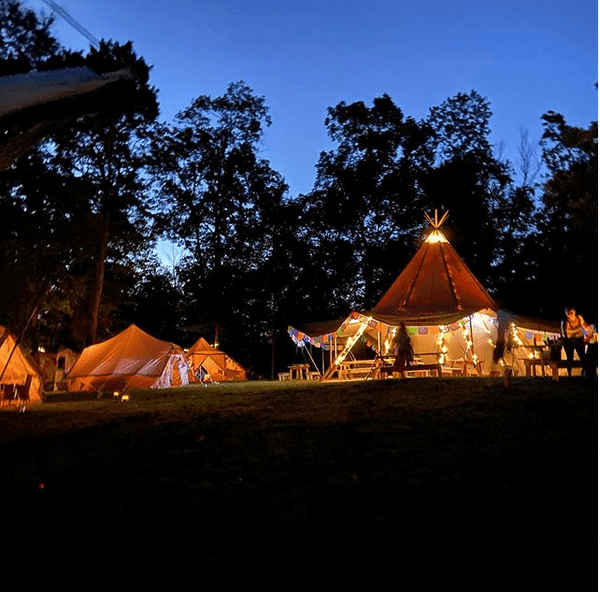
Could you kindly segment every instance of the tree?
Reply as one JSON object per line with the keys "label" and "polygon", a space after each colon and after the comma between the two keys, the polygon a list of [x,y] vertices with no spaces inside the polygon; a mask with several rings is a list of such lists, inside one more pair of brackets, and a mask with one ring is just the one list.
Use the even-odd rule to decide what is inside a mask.
{"label": "tree", "polygon": [[242,346],[238,337],[242,328],[260,333],[256,324],[258,320],[248,303],[262,301],[262,317],[267,318],[265,308],[274,296],[264,294],[265,280],[264,270],[275,249],[274,239],[286,186],[283,180],[258,153],[260,139],[271,120],[263,97],[256,97],[248,86],[241,81],[230,85],[221,97],[200,96],[186,109],[177,115],[173,125],[158,124],[151,135],[152,157],[149,171],[155,181],[156,206],[161,218],[159,229],[187,250],[181,270],[188,308],[188,324],[197,332],[214,328],[215,341]]}
{"label": "tree", "polygon": [[[20,334],[30,320],[37,321],[38,317],[31,312],[46,310],[50,301],[58,308],[65,306],[56,290],[57,277],[61,277],[64,261],[63,247],[71,234],[67,233],[58,203],[58,195],[66,190],[62,178],[47,167],[40,149],[33,149],[7,170],[0,173],[0,322]],[[17,0],[0,0],[0,76],[13,75],[50,67],[52,63],[79,58],[63,49],[51,32],[53,17],[38,17],[35,12],[24,7]],[[3,121],[0,136],[7,143],[24,128],[19,120]]]}
{"label": "tree", "polygon": [[543,158],[548,170],[543,187],[543,207],[539,223],[541,231],[539,235],[538,280],[540,294],[545,294],[544,312],[558,317],[565,306],[575,306],[585,315],[586,310],[589,315],[597,313],[598,291],[598,250],[597,219],[598,178],[597,121],[592,122],[587,129],[568,125],[561,114],[550,111],[543,115],[544,133],[541,142]]}
{"label": "tree", "polygon": [[150,243],[148,210],[144,201],[144,182],[142,171],[146,156],[140,151],[139,136],[142,129],[156,118],[159,110],[155,90],[149,86],[149,67],[134,53],[130,42],[123,45],[102,41],[98,49],[92,49],[85,61],[97,74],[129,67],[132,73],[132,83],[123,86],[119,101],[109,103],[99,116],[84,116],[55,134],[53,150],[49,164],[65,177],[73,176],[79,187],[77,215],[73,222],[81,225],[89,238],[88,265],[82,270],[87,276],[87,295],[74,320],[74,336],[83,345],[95,342],[97,337],[101,304],[107,265],[123,265],[129,256],[151,247]]}
{"label": "tree", "polygon": [[[415,229],[422,225],[423,196],[419,181],[427,168],[428,156],[425,144],[428,132],[411,118],[407,119],[387,94],[373,100],[372,108],[359,101],[349,105],[343,102],[329,109],[325,122],[330,138],[338,145],[334,150],[321,153],[317,167],[317,179],[314,189],[300,199],[303,210],[302,234],[308,253],[310,286],[303,287],[314,290],[314,314],[346,314],[351,307],[361,309],[374,305],[381,292],[411,255]],[[326,310],[319,310],[319,301]]]}
{"label": "tree", "polygon": [[0,45],[1,75],[7,75],[28,72],[34,67],[40,67],[51,58],[66,53],[51,32],[54,21],[54,16],[40,17],[33,10],[23,7],[20,0],[0,0]]}
{"label": "tree", "polygon": [[489,102],[475,91],[468,93],[459,93],[438,106],[432,108],[426,121],[432,130],[431,149],[435,158],[435,166],[424,181],[423,188],[430,202],[439,208],[450,212],[452,222],[447,225],[450,240],[475,274],[489,288],[493,288],[495,278],[494,265],[498,259],[497,241],[498,231],[510,223],[497,217],[506,209],[499,206],[510,186],[511,180],[508,164],[495,158],[488,138],[490,133],[489,122],[492,113]]}
{"label": "tree", "polygon": [[501,306],[534,316],[540,315],[536,305],[539,301],[536,287],[538,247],[538,233],[537,222],[539,213],[536,180],[542,165],[537,156],[535,145],[531,143],[526,132],[522,131],[518,152],[520,160],[515,163],[513,171],[520,175],[518,182],[513,181],[506,189],[505,193],[498,195],[494,205],[493,217],[496,222],[496,259],[493,266],[494,278],[493,286],[495,299]]}
{"label": "tree", "polygon": [[[50,33],[52,18],[40,18],[14,1],[4,0],[1,5],[3,51],[0,73],[27,72],[34,68],[42,70],[86,65],[98,74],[128,68],[131,74],[130,80],[82,99],[61,113],[60,130],[54,129],[52,136],[31,150],[1,176],[1,206],[7,216],[2,220],[10,230],[0,265],[9,272],[5,277],[20,281],[18,298],[10,290],[2,303],[3,315],[19,325],[26,316],[22,302],[33,303],[45,311],[35,319],[68,326],[72,345],[82,346],[96,341],[107,263],[115,271],[122,268],[129,255],[148,242],[142,193],[141,156],[135,145],[137,129],[157,115],[156,92],[148,86],[149,68],[134,53],[130,43],[122,46],[105,41],[86,56],[64,50]],[[118,91],[118,100],[108,93]],[[81,114],[89,112],[93,101],[93,115]],[[79,109],[80,102],[85,102],[87,108]],[[15,130],[4,129],[5,136]],[[109,320],[105,318],[103,324],[106,329]]]}

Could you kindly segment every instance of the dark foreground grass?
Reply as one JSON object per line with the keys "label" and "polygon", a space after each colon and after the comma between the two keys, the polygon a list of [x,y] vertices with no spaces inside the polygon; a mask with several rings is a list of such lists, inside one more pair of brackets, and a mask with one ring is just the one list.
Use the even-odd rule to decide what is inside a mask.
{"label": "dark foreground grass", "polygon": [[485,591],[502,582],[514,588],[555,585],[565,577],[570,589],[586,589],[597,575],[597,382],[583,379],[517,379],[510,388],[486,378],[394,380],[327,384],[250,383],[243,385],[133,392],[127,404],[107,399],[36,404],[21,414],[6,406],[0,412],[2,537],[7,564],[20,561],[57,582],[81,572],[84,586],[108,575],[122,586],[126,574],[136,583],[166,575],[173,586],[188,582],[201,589],[231,590],[249,586],[273,589],[408,588],[429,589],[438,584]]}

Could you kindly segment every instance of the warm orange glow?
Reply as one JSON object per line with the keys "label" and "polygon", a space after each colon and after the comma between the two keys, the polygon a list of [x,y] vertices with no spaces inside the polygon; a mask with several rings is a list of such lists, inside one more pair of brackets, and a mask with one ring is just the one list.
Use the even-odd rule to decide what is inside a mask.
{"label": "warm orange glow", "polygon": [[444,236],[439,230],[435,229],[430,234],[427,238],[425,242],[432,244],[437,243],[446,243],[448,242],[446,238]]}
{"label": "warm orange glow", "polygon": [[344,361],[349,352],[356,343],[364,333],[368,325],[369,321],[372,321],[371,317],[369,317],[362,321],[356,333],[352,338],[348,339],[344,348],[340,355],[335,359],[335,366],[339,365],[343,361]]}

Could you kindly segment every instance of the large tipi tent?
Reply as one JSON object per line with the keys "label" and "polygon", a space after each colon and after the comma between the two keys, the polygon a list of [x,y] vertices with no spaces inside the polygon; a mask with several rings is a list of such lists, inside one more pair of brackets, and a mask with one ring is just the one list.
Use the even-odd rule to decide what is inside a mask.
{"label": "large tipi tent", "polygon": [[42,399],[42,384],[43,380],[40,370],[37,365],[30,357],[25,355],[14,336],[4,327],[0,325],[0,387],[3,391],[8,388],[15,387],[26,389],[28,392],[25,398],[32,402],[40,402]]}
{"label": "large tipi tent", "polygon": [[469,269],[442,233],[440,227],[447,217],[447,211],[440,221],[429,219],[433,229],[407,266],[373,309],[374,314],[394,317],[415,318],[421,323],[430,319],[433,324],[440,325],[445,321],[451,322],[482,310],[498,311],[498,306]]}
{"label": "large tipi tent", "polygon": [[[396,280],[371,311],[361,312],[353,311],[346,319],[289,328],[290,335],[297,345],[314,351],[315,347],[321,350],[321,369],[311,353],[310,358],[326,379],[338,376],[340,366],[361,345],[373,350],[376,356],[384,357],[389,353],[393,336],[398,326],[403,323],[407,326],[416,355],[423,355],[425,363],[440,363],[462,368],[463,373],[487,374],[497,368],[492,356],[497,337],[499,307],[456,252],[440,230],[448,214],[438,220],[437,211],[433,219],[426,215],[432,227],[430,234]],[[514,335],[513,342],[522,346],[524,350],[515,358],[513,349],[510,364],[523,364],[522,359],[533,354],[526,346],[558,337],[559,327],[552,324],[508,314],[511,320],[510,328]],[[517,370],[525,373],[524,366]]]}
{"label": "large tipi tent", "polygon": [[189,383],[190,370],[182,349],[170,343],[155,338],[133,324],[114,337],[103,342],[85,348],[76,362],[66,376],[69,391],[105,391],[144,388],[168,388],[174,386],[184,386]]}
{"label": "large tipi tent", "polygon": [[246,380],[247,376],[244,368],[225,353],[209,344],[202,336],[187,352],[187,358],[196,376],[201,375],[203,381],[221,382],[226,381],[241,381]]}

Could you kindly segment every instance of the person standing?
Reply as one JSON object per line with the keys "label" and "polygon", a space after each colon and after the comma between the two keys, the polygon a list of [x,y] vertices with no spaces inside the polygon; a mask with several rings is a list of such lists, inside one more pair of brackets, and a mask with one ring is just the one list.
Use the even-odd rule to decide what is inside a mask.
{"label": "person standing", "polygon": [[405,323],[402,322],[398,328],[394,337],[393,345],[395,356],[395,360],[392,368],[394,372],[399,372],[404,379],[404,370],[409,363],[414,360],[414,354],[412,344]]}
{"label": "person standing", "polygon": [[571,307],[565,308],[565,316],[561,322],[561,334],[563,341],[563,347],[565,351],[567,363],[567,370],[568,376],[571,376],[574,356],[574,352],[576,352],[583,366],[585,355],[585,345],[584,341],[585,333],[584,329],[586,324],[582,316],[577,314],[576,308]]}
{"label": "person standing", "polygon": [[598,349],[597,332],[594,324],[584,326],[585,337],[584,338],[584,343],[586,348],[585,353],[585,375],[589,377],[596,377],[598,364]]}

